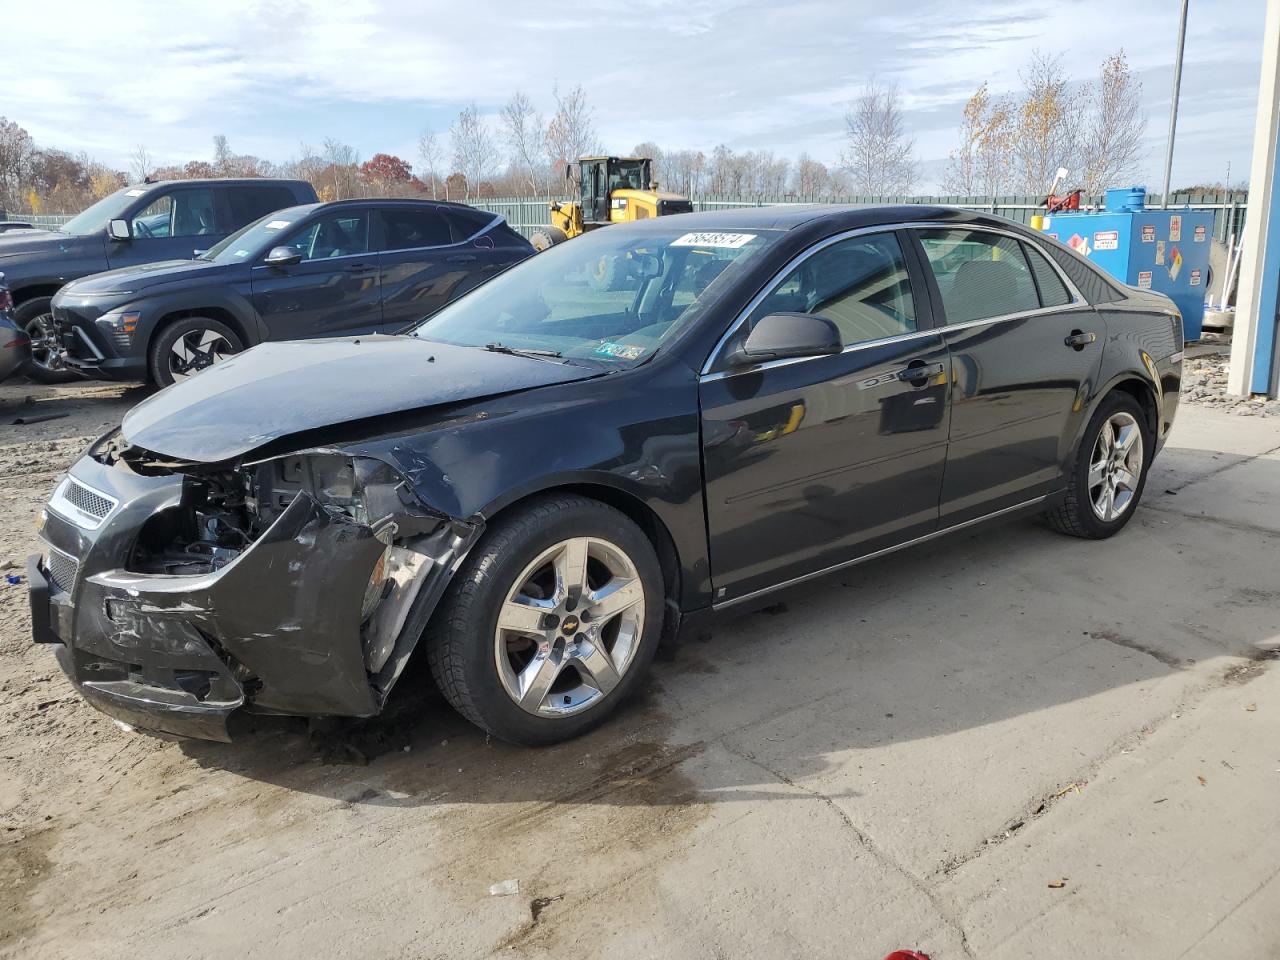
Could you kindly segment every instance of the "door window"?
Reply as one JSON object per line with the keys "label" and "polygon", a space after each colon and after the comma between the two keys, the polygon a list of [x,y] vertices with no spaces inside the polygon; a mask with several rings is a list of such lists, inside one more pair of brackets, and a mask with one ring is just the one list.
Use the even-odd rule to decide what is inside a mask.
{"label": "door window", "polygon": [[436,209],[404,209],[388,208],[381,212],[385,235],[384,250],[391,251],[448,245],[454,242],[448,221]]}
{"label": "door window", "polygon": [[845,346],[917,331],[916,313],[909,276],[902,250],[894,234],[879,234],[845,239],[823,248],[796,266],[764,299],[750,315],[748,322],[751,326],[769,313],[798,312],[822,316],[834,323]]}
{"label": "door window", "polygon": [[975,230],[920,230],[918,236],[936,280],[948,324],[1005,316],[1037,309],[1041,306],[1032,274],[1019,242],[1011,237]]}
{"label": "door window", "polygon": [[280,186],[255,185],[235,187],[227,190],[226,195],[229,222],[225,226],[224,232],[230,233],[272,212],[296,205],[296,200],[290,189]]}
{"label": "door window", "polygon": [[365,210],[344,210],[320,217],[293,234],[283,244],[295,247],[301,252],[304,261],[320,260],[368,253],[369,212]]}
{"label": "door window", "polygon": [[172,191],[157,197],[145,208],[134,216],[132,223],[133,236],[138,239],[193,237],[215,235],[219,232],[216,218],[213,191],[205,188]]}
{"label": "door window", "polygon": [[1062,306],[1071,302],[1072,298],[1061,279],[1042,254],[1030,245],[1024,244],[1024,250],[1035,277],[1042,305],[1046,307]]}

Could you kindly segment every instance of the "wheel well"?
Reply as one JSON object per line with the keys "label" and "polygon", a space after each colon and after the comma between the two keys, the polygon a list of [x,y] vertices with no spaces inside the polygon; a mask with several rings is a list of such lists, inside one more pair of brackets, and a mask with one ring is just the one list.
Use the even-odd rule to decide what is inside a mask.
{"label": "wheel well", "polygon": [[681,565],[677,549],[666,526],[656,513],[638,498],[616,488],[600,484],[582,483],[554,487],[538,491],[503,507],[490,521],[533,498],[552,493],[573,493],[602,502],[616,509],[637,524],[652,544],[658,556],[667,597],[678,605],[681,597]]}
{"label": "wheel well", "polygon": [[1154,442],[1159,436],[1158,409],[1153,389],[1149,383],[1137,378],[1130,378],[1113,385],[1111,392],[1121,392],[1126,393],[1133,397],[1145,414],[1150,435]]}
{"label": "wheel well", "polygon": [[52,284],[25,286],[18,290],[12,291],[15,305],[20,305],[33,299],[54,296],[62,285]]}
{"label": "wheel well", "polygon": [[217,320],[227,325],[240,339],[243,346],[247,348],[250,344],[245,330],[242,324],[236,316],[224,308],[212,307],[202,307],[177,310],[164,315],[157,325],[152,334],[153,338],[159,334],[166,328],[176,322],[191,317],[199,317]]}

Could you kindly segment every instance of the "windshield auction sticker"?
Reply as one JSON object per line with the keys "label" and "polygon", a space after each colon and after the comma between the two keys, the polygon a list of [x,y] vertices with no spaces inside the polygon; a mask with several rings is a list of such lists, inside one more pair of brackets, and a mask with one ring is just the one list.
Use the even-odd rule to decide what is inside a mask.
{"label": "windshield auction sticker", "polygon": [[690,246],[736,249],[742,247],[755,238],[754,234],[747,234],[712,232],[697,232],[686,234],[673,241],[670,245],[675,247]]}

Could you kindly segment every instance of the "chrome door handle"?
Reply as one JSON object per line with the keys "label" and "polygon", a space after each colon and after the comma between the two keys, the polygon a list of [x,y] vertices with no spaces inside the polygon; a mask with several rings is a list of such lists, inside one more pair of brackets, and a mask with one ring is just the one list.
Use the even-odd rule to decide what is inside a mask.
{"label": "chrome door handle", "polygon": [[1092,332],[1083,332],[1079,330],[1073,330],[1071,334],[1065,338],[1064,342],[1066,346],[1072,347],[1078,351],[1083,350],[1085,346],[1094,342],[1097,340],[1097,335]]}
{"label": "chrome door handle", "polygon": [[934,363],[919,363],[908,366],[897,374],[897,378],[901,381],[913,382],[928,379],[940,375],[944,372],[944,365],[938,361]]}

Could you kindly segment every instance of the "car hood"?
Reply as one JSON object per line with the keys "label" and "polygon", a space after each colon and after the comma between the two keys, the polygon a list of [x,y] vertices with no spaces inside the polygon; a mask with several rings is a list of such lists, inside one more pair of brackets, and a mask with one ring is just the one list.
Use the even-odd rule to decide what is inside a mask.
{"label": "car hood", "polygon": [[63,289],[63,297],[91,297],[103,293],[123,291],[137,292],[167,283],[192,280],[214,280],[222,276],[232,266],[212,262],[187,259],[162,261],[114,269],[92,275],[72,282]]}
{"label": "car hood", "polygon": [[36,229],[24,229],[0,233],[0,264],[8,257],[33,254],[47,255],[53,252],[82,243],[85,238],[56,232]]}
{"label": "car hood", "polygon": [[400,336],[374,336],[264,344],[228,359],[194,377],[163,390],[129,411],[121,427],[126,442],[164,456],[195,462],[218,462],[238,457],[275,440],[322,427],[589,378],[598,375],[600,369],[497,353]]}

